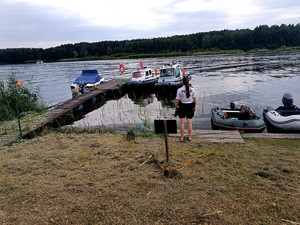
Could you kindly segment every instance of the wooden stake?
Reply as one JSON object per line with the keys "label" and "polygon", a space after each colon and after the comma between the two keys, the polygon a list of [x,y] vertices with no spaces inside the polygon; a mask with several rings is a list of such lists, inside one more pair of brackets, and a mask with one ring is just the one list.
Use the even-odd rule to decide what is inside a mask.
{"label": "wooden stake", "polygon": [[168,140],[167,125],[167,121],[165,120],[163,120],[164,128],[165,140],[166,154],[166,163],[169,164],[169,153],[168,144]]}

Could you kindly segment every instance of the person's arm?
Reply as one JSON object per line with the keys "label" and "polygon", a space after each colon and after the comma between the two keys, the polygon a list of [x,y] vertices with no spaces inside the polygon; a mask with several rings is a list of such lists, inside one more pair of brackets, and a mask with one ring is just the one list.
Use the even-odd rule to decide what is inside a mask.
{"label": "person's arm", "polygon": [[176,99],[175,104],[175,113],[177,111],[177,107],[179,103],[180,100],[178,99]]}
{"label": "person's arm", "polygon": [[194,107],[193,111],[194,110],[195,113],[196,107],[196,97],[193,97]]}
{"label": "person's arm", "polygon": [[178,89],[176,95],[175,108],[175,113],[177,110],[177,108],[180,101],[180,97],[179,90],[181,89]]}

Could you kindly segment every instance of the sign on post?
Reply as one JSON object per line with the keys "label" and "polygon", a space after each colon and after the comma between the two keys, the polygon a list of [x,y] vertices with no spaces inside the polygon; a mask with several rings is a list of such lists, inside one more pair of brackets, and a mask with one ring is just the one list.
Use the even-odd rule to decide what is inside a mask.
{"label": "sign on post", "polygon": [[170,134],[177,134],[177,121],[175,120],[154,120],[155,133],[165,133],[164,128],[164,121],[166,121],[167,129],[167,133]]}
{"label": "sign on post", "polygon": [[155,133],[163,133],[165,134],[165,138],[166,156],[166,162],[168,165],[169,161],[169,157],[168,140],[168,134],[177,134],[177,121],[175,120],[154,120]]}

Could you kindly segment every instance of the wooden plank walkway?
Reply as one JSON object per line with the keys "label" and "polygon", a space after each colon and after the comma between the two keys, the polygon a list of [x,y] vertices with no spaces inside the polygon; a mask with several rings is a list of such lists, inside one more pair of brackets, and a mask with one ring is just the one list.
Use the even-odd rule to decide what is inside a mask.
{"label": "wooden plank walkway", "polygon": [[0,138],[0,146],[6,145],[9,144],[18,139],[19,135],[20,134],[10,134],[8,135],[1,135]]}
{"label": "wooden plank walkway", "polygon": [[[218,130],[193,130],[192,137],[195,136],[200,136],[205,141],[216,143],[226,142],[233,143],[240,143],[244,144],[245,143],[243,139],[238,131],[232,132],[234,131]],[[178,129],[177,134],[170,134],[170,136],[175,136],[180,137],[180,129],[179,131]],[[187,130],[185,130],[185,136],[187,136]]]}
{"label": "wooden plank walkway", "polygon": [[96,89],[84,94],[77,97],[78,98],[71,99],[67,101],[48,112],[46,116],[44,121],[40,121],[40,123],[35,125],[32,130],[24,134],[23,133],[23,137],[27,137],[30,133],[34,132],[44,127],[50,123],[51,122],[56,120],[62,116],[66,115],[69,112],[73,109],[82,105],[88,101],[92,100],[93,98],[98,96],[108,91],[111,91],[119,89],[119,86],[122,85],[128,81],[130,80],[128,79],[114,79],[102,84],[96,88]]}
{"label": "wooden plank walkway", "polygon": [[[128,79],[114,79],[102,84],[94,90],[79,96],[77,98],[71,99],[59,105],[53,109],[49,110],[43,117],[34,123],[30,127],[30,131],[26,132],[21,132],[24,138],[28,137],[35,132],[37,132],[54,121],[67,114],[73,109],[82,105],[96,97],[109,91],[113,91],[119,89],[119,86],[124,84],[130,80]],[[0,146],[8,144],[14,141],[18,138],[19,134],[17,130],[15,134],[3,135],[0,136]]]}
{"label": "wooden plank walkway", "polygon": [[242,134],[242,137],[249,138],[262,138],[279,139],[300,139],[300,133],[246,133]]}

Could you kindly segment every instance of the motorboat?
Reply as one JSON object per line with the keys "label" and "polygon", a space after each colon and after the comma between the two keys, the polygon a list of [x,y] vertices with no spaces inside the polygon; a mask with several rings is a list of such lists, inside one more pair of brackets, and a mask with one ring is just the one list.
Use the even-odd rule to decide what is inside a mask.
{"label": "motorboat", "polygon": [[213,130],[238,130],[246,132],[263,132],[266,126],[264,120],[256,114],[256,112],[248,106],[242,105],[238,108],[236,108],[235,103],[231,102],[230,104],[230,108],[225,108],[215,107],[211,109],[211,125]]}
{"label": "motorboat", "polygon": [[73,97],[77,97],[76,96],[87,92],[91,90],[92,90],[99,85],[104,82],[104,78],[99,74],[97,70],[83,70],[81,75],[76,78],[74,82],[70,85]]}
{"label": "motorboat", "polygon": [[136,71],[135,70],[132,74],[131,80],[126,84],[130,87],[142,87],[155,84],[158,82],[159,76],[156,69],[155,68],[155,72],[150,69],[151,68],[144,67],[143,62],[140,62]]}
{"label": "motorboat", "polygon": [[183,82],[182,81],[184,76],[188,76],[189,80],[191,80],[191,76],[185,74],[185,70],[182,68],[180,63],[173,62],[173,64],[167,64],[163,65],[160,69],[160,76],[157,83],[156,82],[155,87],[174,87],[178,88],[182,86],[183,84]]}
{"label": "motorboat", "polygon": [[284,133],[300,133],[300,110],[297,106],[293,105],[293,99],[291,94],[289,93],[285,93],[282,98],[283,106],[280,106],[276,109],[273,108],[269,106],[265,107],[263,111],[263,115],[265,122],[266,123],[268,132],[272,133],[274,132],[279,133],[277,132]]}

